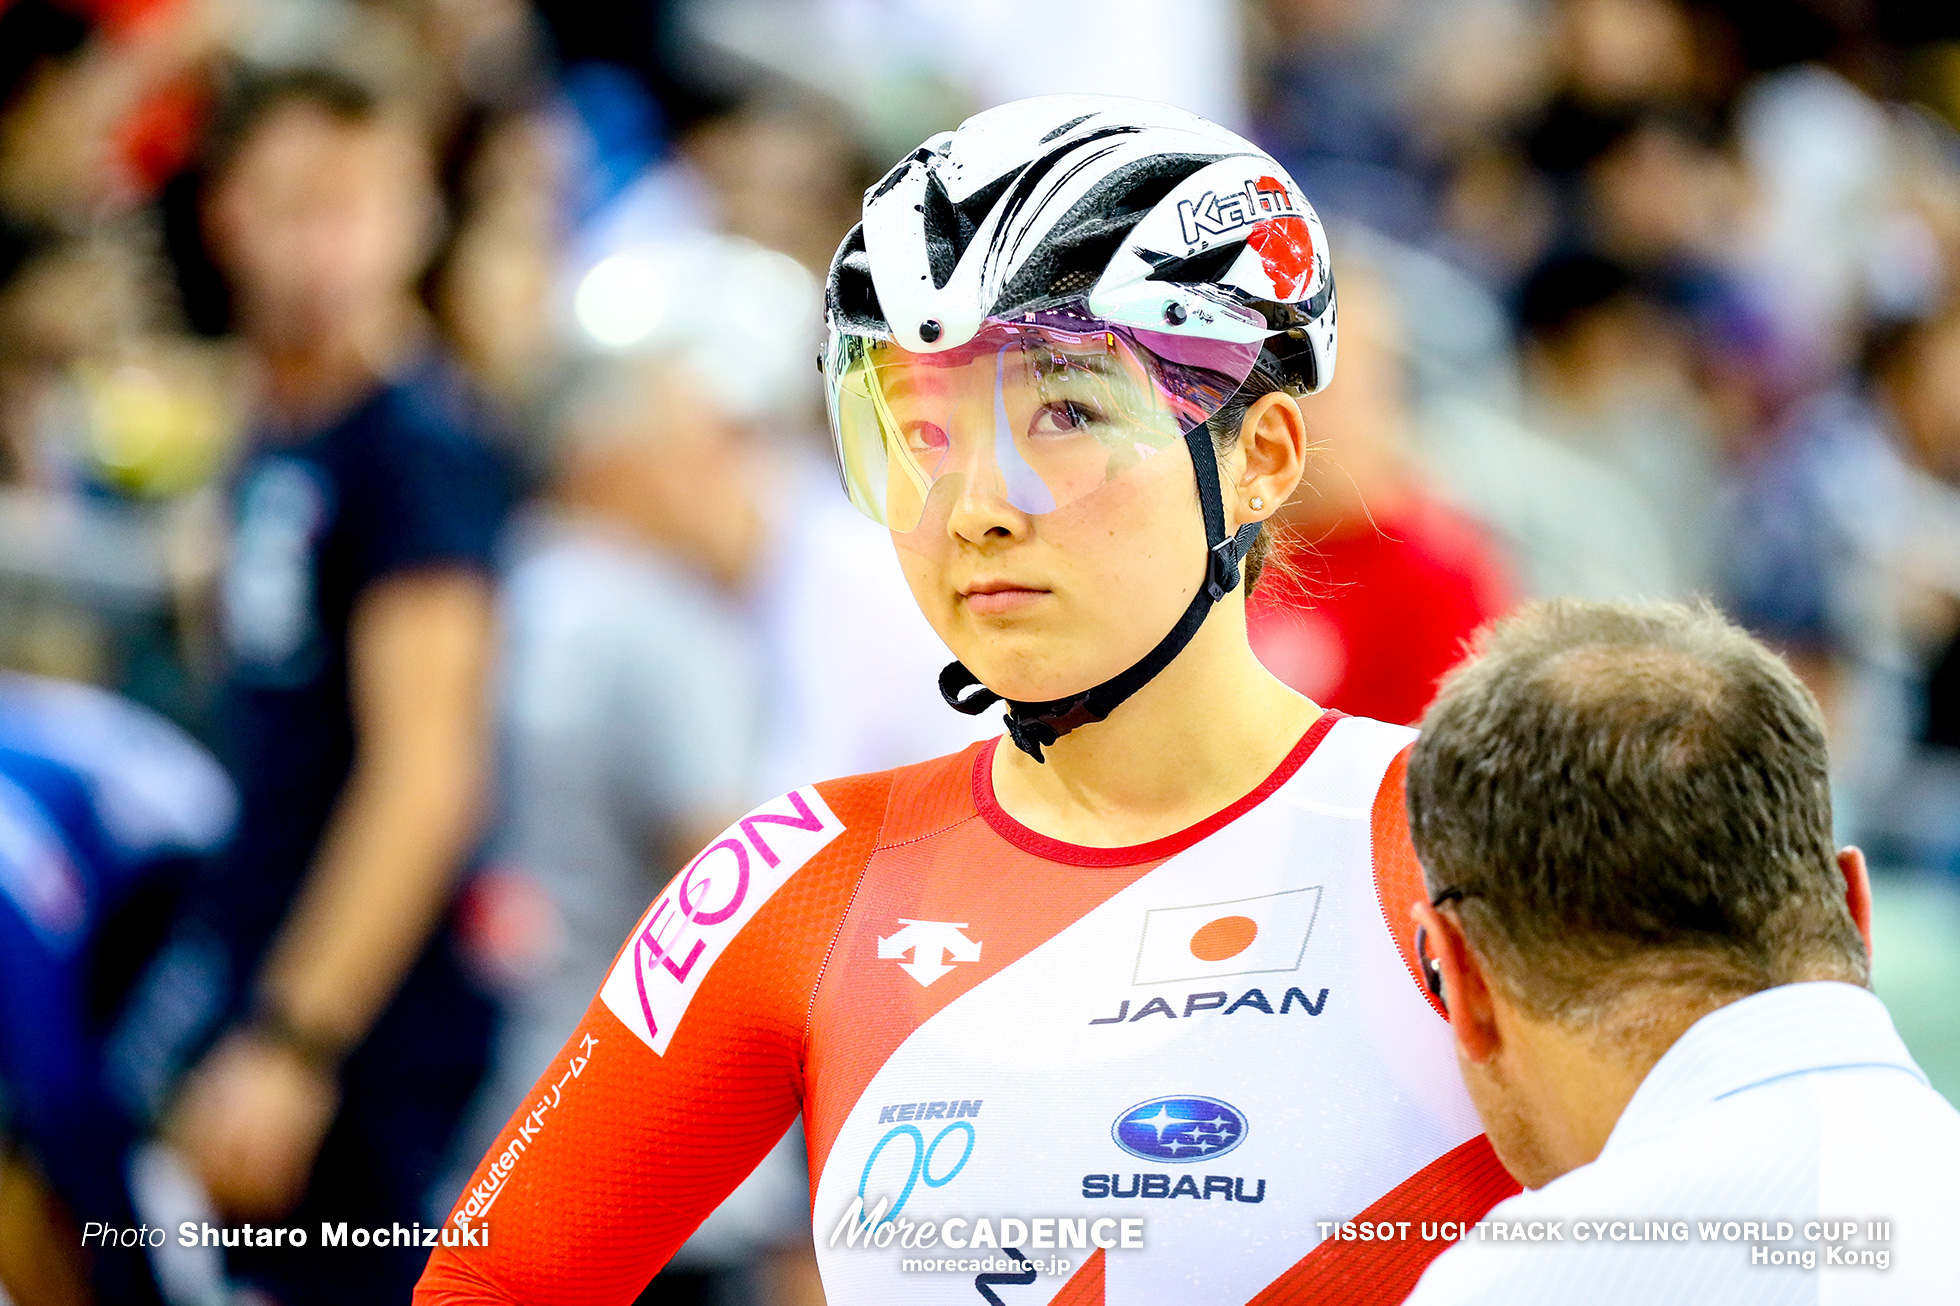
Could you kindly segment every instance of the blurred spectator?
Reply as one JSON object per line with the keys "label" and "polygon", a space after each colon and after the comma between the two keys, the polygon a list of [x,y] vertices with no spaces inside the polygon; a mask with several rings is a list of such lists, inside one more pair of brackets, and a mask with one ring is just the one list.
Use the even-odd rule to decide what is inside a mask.
{"label": "blurred spectator", "polygon": [[[491,554],[506,494],[495,460],[473,439],[456,376],[429,342],[413,293],[439,218],[428,156],[414,125],[353,83],[327,73],[293,72],[249,80],[211,145],[206,222],[262,392],[253,451],[235,478],[233,543],[221,598],[227,656],[224,743],[244,800],[238,838],[200,884],[116,1036],[113,1082],[138,1117],[158,1120],[230,1218],[411,1224],[429,1216],[423,1201],[486,1059],[491,1009],[460,968],[443,915],[477,836],[488,793],[487,677],[492,639]],[[315,1243],[304,1251],[236,1250],[229,1270],[285,1303],[406,1300],[423,1258],[419,1250],[328,1251]]]}
{"label": "blurred spectator", "polygon": [[707,184],[719,229],[793,256],[817,277],[826,274],[841,237],[858,219],[863,190],[878,178],[858,144],[822,103],[756,104],[700,122],[684,140],[685,153]]}
{"label": "blurred spectator", "polygon": [[1557,0],[1550,6],[1553,88],[1524,142],[1534,164],[1557,183],[1573,182],[1621,130],[1628,116],[1644,108],[1686,105],[1694,92],[1698,52],[1692,20],[1682,0]]}
{"label": "blurred spectator", "polygon": [[1660,522],[1637,494],[1610,469],[1533,429],[1521,416],[1519,370],[1510,320],[1495,296],[1464,272],[1436,256],[1359,229],[1345,229],[1334,236],[1343,278],[1379,285],[1391,295],[1396,347],[1403,351],[1408,406],[1407,445],[1426,486],[1495,535],[1515,574],[1516,587],[1525,596],[1573,595],[1606,599],[1663,593],[1672,583],[1667,540]]}
{"label": "blurred spectator", "polygon": [[1409,391],[1401,326],[1388,288],[1363,265],[1343,264],[1340,383],[1302,404],[1314,447],[1306,482],[1280,515],[1285,533],[1247,610],[1253,647],[1267,667],[1296,689],[1328,707],[1399,723],[1415,721],[1474,630],[1507,611],[1515,594],[1508,567],[1483,529],[1431,493],[1408,455]]}
{"label": "blurred spectator", "polygon": [[[754,780],[755,802],[827,774],[850,774],[951,752],[1000,729],[997,718],[970,718],[947,708],[937,692],[937,673],[950,656],[911,600],[888,533],[863,518],[840,492],[834,460],[815,433],[817,292],[812,276],[791,258],[736,237],[694,237],[637,247],[599,262],[581,281],[573,302],[580,330],[594,345],[677,360],[692,378],[682,409],[704,415],[695,438],[671,444],[663,463],[677,473],[641,490],[659,497],[642,510],[648,520],[663,520],[667,546],[723,586],[754,629],[762,655],[761,758]],[[793,188],[775,198],[788,206],[803,202]],[[769,438],[709,439],[744,431]]]}
{"label": "blurred spectator", "polygon": [[1915,738],[1945,747],[1953,738],[1946,650],[1960,625],[1960,329],[1960,314],[1950,310],[1938,318],[1893,324],[1872,334],[1860,381],[1838,387],[1801,408],[1768,454],[1743,471],[1732,501],[1730,585],[1737,613],[1771,638],[1788,645],[1825,704],[1834,733],[1835,762],[1850,790],[1850,829],[1888,839],[1908,855],[1948,862],[1960,857],[1960,791],[1949,758],[1916,759]]}
{"label": "blurred spectator", "polygon": [[552,299],[564,235],[561,197],[566,185],[565,130],[547,114],[527,113],[500,118],[486,126],[461,179],[462,212],[437,275],[435,299],[444,324],[474,382],[520,426],[534,420],[559,360]]}
{"label": "blurred spectator", "polygon": [[1258,52],[1268,64],[1266,102],[1261,106],[1260,137],[1326,217],[1360,222],[1404,240],[1428,236],[1430,197],[1409,118],[1403,71],[1398,64],[1398,22],[1405,7],[1390,0],[1274,0],[1260,7],[1272,37]]}
{"label": "blurred spectator", "polygon": [[0,65],[0,102],[10,101],[0,128],[0,207],[16,219],[56,228],[108,215],[142,201],[195,150],[202,96],[192,69],[214,48],[220,7],[200,0],[19,0],[0,9],[0,46],[8,55]]}
{"label": "blurred spectator", "polygon": [[44,1228],[31,1227],[33,1202],[0,1201],[0,1282],[33,1301],[32,1280],[52,1273],[89,1277],[103,1302],[139,1303],[157,1300],[143,1249],[81,1246],[66,1229],[93,1221],[125,1227],[142,1222],[123,1181],[136,1137],[103,1095],[102,1036],[118,1016],[133,980],[154,953],[194,860],[221,845],[236,815],[236,794],[215,761],[174,726],[127,701],[85,686],[0,672],[0,1171],[23,1172],[4,1154],[6,1141],[17,1142],[58,1201]]}
{"label": "blurred spectator", "polygon": [[1754,81],[1736,107],[1736,135],[1757,196],[1744,259],[1779,332],[1786,384],[1802,387],[1802,377],[1843,367],[1855,355],[1859,325],[1892,199],[1895,152],[1884,109],[1841,73],[1815,63],[1800,63]]}
{"label": "blurred spectator", "polygon": [[[753,631],[726,587],[744,572],[762,529],[741,490],[758,472],[750,438],[681,361],[630,353],[593,355],[578,365],[556,406],[553,473],[543,501],[517,525],[503,591],[506,636],[500,670],[505,814],[494,870],[477,881],[470,902],[477,953],[496,967],[509,1010],[471,1136],[477,1152],[489,1146],[551,1063],[597,991],[622,937],[670,877],[753,802],[762,688]],[[739,1273],[775,1244],[803,1242],[801,1153],[794,1148],[736,1196],[652,1291],[649,1300],[682,1302]]]}
{"label": "blurred spectator", "polygon": [[1667,533],[1672,594],[1708,593],[1715,585],[1716,543],[1717,450],[1692,377],[1691,337],[1680,315],[1637,282],[1631,270],[1601,255],[1581,253],[1555,257],[1534,271],[1523,287],[1519,312],[1525,343],[1528,415],[1537,428],[1615,471],[1642,496]]}
{"label": "blurred spectator", "polygon": [[1691,278],[1702,266],[1728,255],[1742,202],[1743,181],[1718,132],[1707,120],[1687,112],[1650,110],[1631,116],[1588,164],[1586,225],[1602,251],[1634,266]]}

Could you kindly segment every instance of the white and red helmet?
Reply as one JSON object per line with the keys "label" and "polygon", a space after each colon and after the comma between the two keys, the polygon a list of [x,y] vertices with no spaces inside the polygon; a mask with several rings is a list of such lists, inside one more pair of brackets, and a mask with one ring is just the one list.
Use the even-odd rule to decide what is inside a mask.
{"label": "white and red helmet", "polygon": [[1337,350],[1334,284],[1324,229],[1298,186],[1269,154],[1233,132],[1170,105],[1107,96],[1059,94],[993,107],[919,146],[866,193],[862,222],[847,236],[833,262],[826,292],[832,331],[884,337],[915,353],[960,347],[990,320],[1075,301],[1096,319],[1159,333],[1265,346],[1292,385],[1309,393],[1331,379]]}
{"label": "white and red helmet", "polygon": [[[938,521],[976,484],[1032,517],[1072,509],[1132,477],[1170,474],[1182,463],[1194,474],[1207,542],[1206,577],[1178,622],[1146,657],[1113,678],[1051,702],[1008,701],[1007,730],[1034,759],[1064,733],[1103,718],[1179,655],[1214,605],[1240,584],[1240,564],[1262,526],[1227,522],[1211,422],[1262,365],[1275,383],[1305,394],[1326,386],[1334,369],[1336,304],[1324,232],[1308,201],[1272,157],[1237,135],[1170,105],[1072,94],[1023,100],[986,111],[917,148],[866,193],[862,220],[838,249],[827,284],[826,395],[844,487],[855,505],[902,540]],[[955,708],[973,714],[1002,699],[958,661],[941,673],[941,692]]]}

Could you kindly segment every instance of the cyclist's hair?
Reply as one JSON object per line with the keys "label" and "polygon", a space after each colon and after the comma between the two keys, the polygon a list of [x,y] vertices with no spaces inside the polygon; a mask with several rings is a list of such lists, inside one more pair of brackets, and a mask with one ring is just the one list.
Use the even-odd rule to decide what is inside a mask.
{"label": "cyclist's hair", "polygon": [[1465,935],[1507,996],[1536,1017],[1627,1038],[1638,1038],[1639,1010],[1661,1007],[1667,992],[1689,1001],[1731,998],[1805,978],[1868,983],[1869,956],[1847,909],[1844,880],[1836,865],[1824,723],[1816,701],[1785,663],[1707,604],[1552,602],[1534,603],[1482,634],[1473,659],[1452,672],[1425,718],[1407,770],[1412,838],[1434,895],[1454,888]]}
{"label": "cyclist's hair", "polygon": [[[1207,421],[1215,455],[1222,469],[1225,460],[1238,443],[1246,416],[1251,406],[1267,394],[1283,392],[1299,396],[1306,388],[1301,379],[1288,373],[1281,362],[1271,351],[1262,349],[1253,368],[1239,388]],[[1242,563],[1245,593],[1249,598],[1269,565],[1284,567],[1274,556],[1278,528],[1273,518],[1267,518]]]}

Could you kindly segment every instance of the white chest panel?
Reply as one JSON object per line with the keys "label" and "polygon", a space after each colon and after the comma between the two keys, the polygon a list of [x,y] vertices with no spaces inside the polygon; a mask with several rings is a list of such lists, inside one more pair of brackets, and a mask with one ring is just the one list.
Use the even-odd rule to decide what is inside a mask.
{"label": "white chest panel", "polygon": [[[1382,773],[1412,732],[1353,719],[1339,723],[1291,780],[1256,808],[1172,858],[926,1020],[877,1071],[838,1134],[817,1187],[814,1220],[824,1280],[833,1302],[982,1303],[974,1271],[907,1272],[904,1260],[1000,1257],[998,1248],[868,1248],[830,1237],[861,1190],[867,1210],[886,1197],[902,1222],[989,1222],[996,1242],[1004,1219],[1141,1219],[1143,1247],[1106,1251],[1106,1299],[1113,1303],[1245,1303],[1318,1243],[1316,1221],[1349,1219],[1423,1166],[1482,1131],[1458,1077],[1449,1030],[1418,990],[1383,922],[1370,855],[1370,808]],[[1047,1303],[1068,1276],[1044,1274],[1033,1283],[991,1287],[1009,1305]],[[1040,1246],[1016,1243],[1030,1258],[1082,1263],[1094,1248]]]}

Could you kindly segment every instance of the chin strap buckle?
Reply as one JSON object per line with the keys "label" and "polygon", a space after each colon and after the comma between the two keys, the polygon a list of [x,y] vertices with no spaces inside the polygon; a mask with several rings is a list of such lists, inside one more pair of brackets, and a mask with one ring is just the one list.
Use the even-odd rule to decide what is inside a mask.
{"label": "chin strap buckle", "polygon": [[1219,602],[1240,583],[1240,563],[1250,550],[1263,523],[1255,521],[1247,524],[1233,535],[1227,537],[1211,547],[1208,556],[1206,591],[1213,603]]}
{"label": "chin strap buckle", "polygon": [[[1065,699],[1043,703],[1009,702],[1004,724],[1013,743],[1037,762],[1046,762],[1042,750],[1076,727],[1106,718],[1110,707],[1102,706],[1095,688]],[[939,675],[939,686],[943,699],[955,710],[974,716],[1005,700],[982,684],[961,661],[948,664]]]}
{"label": "chin strap buckle", "polygon": [[1221,601],[1239,582],[1239,562],[1234,539],[1227,539],[1214,546],[1208,555],[1206,586],[1207,594],[1214,603]]}
{"label": "chin strap buckle", "polygon": [[1044,747],[1054,744],[1060,736],[1048,722],[1037,719],[1022,719],[1010,711],[1004,718],[1008,734],[1013,743],[1037,762],[1045,764]]}

